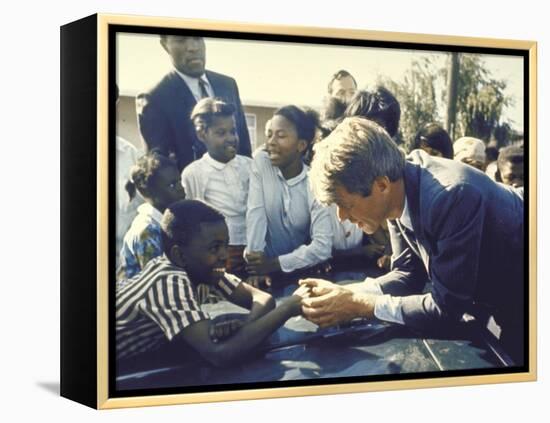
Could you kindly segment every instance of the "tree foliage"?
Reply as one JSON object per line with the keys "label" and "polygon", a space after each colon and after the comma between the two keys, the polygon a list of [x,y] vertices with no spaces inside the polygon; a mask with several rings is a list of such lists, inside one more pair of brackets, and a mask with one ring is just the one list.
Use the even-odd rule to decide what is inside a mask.
{"label": "tree foliage", "polygon": [[400,131],[397,142],[402,142],[408,148],[418,130],[424,125],[438,120],[438,114],[435,84],[440,75],[440,71],[434,70],[434,65],[431,57],[422,57],[421,59],[413,61],[411,67],[407,72],[404,78],[403,82],[396,82],[387,78],[380,79],[379,83],[387,87],[396,97],[400,103],[401,108]]}
{"label": "tree foliage", "polygon": [[[495,138],[500,146],[506,144],[510,138],[512,129],[510,123],[502,121],[503,108],[512,104],[512,97],[505,95],[506,81],[493,78],[490,72],[485,66],[480,55],[470,54],[460,54],[459,76],[454,134],[454,139],[464,136],[473,136],[487,142]],[[437,66],[434,59],[429,55],[413,61],[403,80],[398,82],[385,78],[380,78],[378,82],[392,91],[401,104],[401,112],[400,133],[397,141],[402,142],[408,148],[416,133],[422,126],[430,122],[442,123],[442,114],[446,108],[447,100],[447,77],[449,70],[446,66]],[[442,88],[438,92],[437,87]]]}
{"label": "tree foliage", "polygon": [[[494,79],[484,65],[480,56],[472,54],[461,54],[458,87],[456,124],[455,131],[455,139],[464,136],[472,136],[483,140],[487,142],[496,135],[495,130],[499,132],[499,138],[507,138],[507,134],[501,133],[510,127],[509,123],[501,122],[503,108],[513,103],[511,97],[504,94],[507,86],[506,81]],[[443,91],[442,101],[447,101],[446,92]],[[447,69],[443,69],[443,77],[447,78]]]}

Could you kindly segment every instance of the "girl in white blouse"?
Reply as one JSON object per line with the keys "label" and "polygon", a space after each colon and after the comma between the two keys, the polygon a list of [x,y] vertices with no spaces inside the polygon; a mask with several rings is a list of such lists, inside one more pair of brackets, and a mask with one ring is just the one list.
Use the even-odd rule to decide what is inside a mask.
{"label": "girl in white blouse", "polygon": [[236,108],[232,105],[218,98],[204,98],[198,102],[192,111],[191,116],[198,139],[205,144],[207,151],[201,158],[187,166],[182,173],[182,182],[188,199],[200,200],[215,208],[224,215],[229,231],[228,261],[226,270],[241,277],[245,277],[245,265],[243,254],[246,243],[246,215],[250,168],[252,160],[248,157],[237,154],[239,140],[237,133],[235,118]]}
{"label": "girl in white blouse", "polygon": [[332,245],[332,228],[328,210],[315,200],[310,189],[307,175],[309,168],[303,161],[304,156],[313,143],[319,123],[316,112],[290,105],[278,109],[268,124],[266,130],[267,139],[265,148],[257,152],[253,160],[250,181],[247,215],[247,243],[246,252],[247,270],[252,275],[267,275],[279,272],[289,273],[313,267],[322,263],[330,258]]}

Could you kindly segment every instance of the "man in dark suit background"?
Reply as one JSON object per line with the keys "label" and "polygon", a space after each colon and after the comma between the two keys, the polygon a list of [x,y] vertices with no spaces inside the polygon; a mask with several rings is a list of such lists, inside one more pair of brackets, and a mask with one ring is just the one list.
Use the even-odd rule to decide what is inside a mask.
{"label": "man in dark suit background", "polygon": [[136,102],[140,130],[147,150],[158,149],[164,154],[175,156],[180,170],[203,155],[206,149],[196,136],[190,114],[197,101],[204,97],[218,97],[235,106],[237,110],[235,117],[239,141],[238,154],[251,156],[250,139],[236,81],[230,77],[204,69],[207,56],[203,37],[193,37],[169,35],[161,35],[160,43],[171,59],[174,69],[170,72],[149,92],[138,95]]}
{"label": "man in dark suit background", "polygon": [[[523,365],[524,333],[524,220],[523,195],[513,188],[494,182],[483,173],[467,165],[441,158],[434,158],[417,149],[406,159],[385,131],[372,121],[356,117],[344,120],[330,136],[316,146],[310,174],[315,196],[324,204],[336,203],[339,220],[349,219],[369,234],[375,232],[383,221],[388,220],[393,254],[391,271],[380,277],[344,287],[316,279],[300,281],[312,288],[312,297],[302,301],[305,317],[322,326],[329,326],[358,317],[376,318],[420,329],[445,330],[453,327],[466,316],[473,316],[484,325],[492,315],[502,331],[496,334],[517,365]],[[427,281],[431,282],[430,292],[423,291]]]}

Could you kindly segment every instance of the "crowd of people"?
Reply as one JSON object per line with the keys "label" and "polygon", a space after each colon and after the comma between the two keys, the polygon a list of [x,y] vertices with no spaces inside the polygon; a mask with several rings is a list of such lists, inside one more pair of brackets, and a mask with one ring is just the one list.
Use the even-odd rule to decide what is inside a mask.
{"label": "crowd of people", "polygon": [[[337,71],[330,80],[321,113],[291,104],[277,109],[265,127],[266,143],[252,152],[237,84],[232,78],[205,69],[206,51],[202,37],[160,36],[160,43],[172,61],[173,69],[153,89],[136,97],[139,126],[144,143],[143,154],[117,136],[117,224],[116,345],[118,361],[142,360],[161,351],[190,347],[215,366],[231,363],[252,350],[292,316],[301,315],[324,328],[360,317],[381,320],[421,329],[434,328],[444,330],[469,316],[484,321],[494,317],[502,330],[501,341],[517,365],[523,362],[523,145],[508,146],[493,157],[483,141],[469,136],[453,141],[443,127],[434,121],[419,129],[407,153],[394,140],[399,131],[401,107],[394,95],[382,85],[370,90],[359,90],[356,79],[346,70]],[[216,325],[200,305],[223,298],[250,310],[245,321],[228,320]],[[274,286],[294,286],[290,295],[276,307],[271,290]],[[355,284],[338,285],[341,280],[358,280]]]}

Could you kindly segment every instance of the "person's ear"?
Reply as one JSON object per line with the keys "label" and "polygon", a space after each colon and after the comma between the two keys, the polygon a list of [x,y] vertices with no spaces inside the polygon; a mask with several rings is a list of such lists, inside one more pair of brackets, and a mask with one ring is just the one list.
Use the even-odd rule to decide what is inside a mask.
{"label": "person's ear", "polygon": [[187,263],[187,258],[181,247],[177,245],[173,245],[170,250],[169,255],[170,253],[170,258],[173,263],[180,267],[185,267],[186,261]]}
{"label": "person's ear", "polygon": [[382,194],[386,194],[388,193],[390,189],[391,183],[388,177],[386,176],[380,176],[375,179],[374,184],[374,188],[379,192]]}

